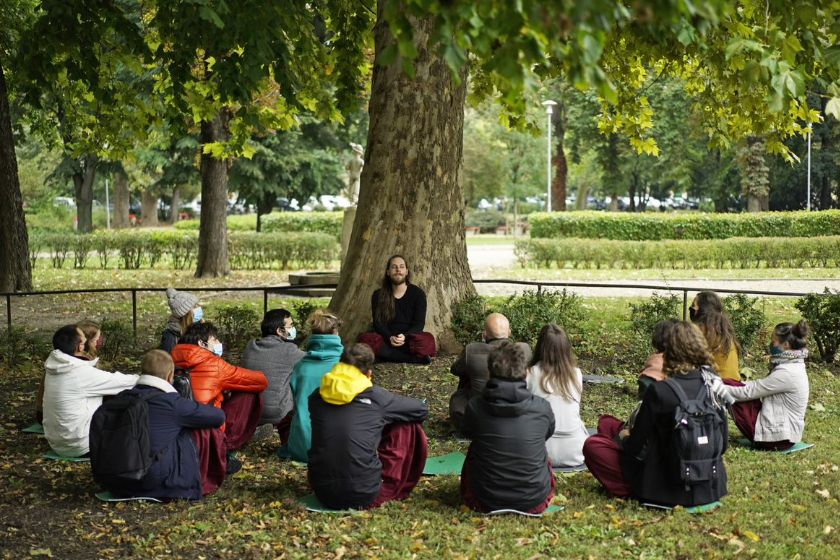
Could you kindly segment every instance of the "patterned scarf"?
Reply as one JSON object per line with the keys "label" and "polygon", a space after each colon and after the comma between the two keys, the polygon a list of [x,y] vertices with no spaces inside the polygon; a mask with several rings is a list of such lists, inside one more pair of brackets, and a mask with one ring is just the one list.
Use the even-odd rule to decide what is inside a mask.
{"label": "patterned scarf", "polygon": [[804,362],[808,355],[807,347],[802,349],[794,350],[793,349],[784,351],[780,354],[770,356],[770,366],[771,370],[776,366],[781,364],[788,363]]}

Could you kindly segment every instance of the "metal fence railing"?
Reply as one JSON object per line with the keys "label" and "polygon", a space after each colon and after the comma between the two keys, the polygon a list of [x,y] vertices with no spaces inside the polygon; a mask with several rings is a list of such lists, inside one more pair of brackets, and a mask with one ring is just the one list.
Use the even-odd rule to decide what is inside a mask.
{"label": "metal fence railing", "polygon": [[[687,315],[689,292],[710,291],[729,294],[740,294],[760,296],[800,297],[808,293],[798,292],[735,289],[723,287],[700,287],[647,284],[620,284],[610,283],[535,281],[504,279],[476,279],[473,284],[499,284],[535,287],[538,293],[547,288],[594,288],[620,290],[639,289],[666,292],[681,292],[683,303],[683,320]],[[80,294],[102,294],[106,293],[131,294],[132,335],[137,336],[137,294],[147,292],[165,292],[167,288],[153,288],[103,288],[0,293],[0,297],[5,297],[7,333],[11,339],[13,326],[13,299],[40,296]],[[263,312],[268,311],[269,295],[290,295],[296,297],[309,297],[301,293],[302,286],[288,286],[182,288],[189,292],[261,292],[263,296]],[[326,289],[335,288],[335,285],[319,285],[308,287]]]}

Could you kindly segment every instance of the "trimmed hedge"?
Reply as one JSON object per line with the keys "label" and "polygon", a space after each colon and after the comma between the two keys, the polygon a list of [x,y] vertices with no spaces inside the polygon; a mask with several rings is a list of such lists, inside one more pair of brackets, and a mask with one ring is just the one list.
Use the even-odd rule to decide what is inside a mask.
{"label": "trimmed hedge", "polygon": [[[256,231],[256,214],[247,214],[245,215],[231,215],[227,216],[227,223],[228,231]],[[199,231],[200,219],[189,219],[176,222],[173,227],[179,230],[190,230]],[[264,219],[268,216],[263,216]]]}
{"label": "trimmed hedge", "polygon": [[531,238],[565,238],[608,239],[630,241],[677,239],[705,240],[738,237],[760,238],[787,235],[795,237],[807,237],[840,235],[840,209],[816,212],[796,211],[729,214],[717,213],[631,213],[584,211],[530,214]]}
{"label": "trimmed hedge", "polygon": [[521,265],[538,267],[613,268],[642,269],[649,268],[709,268],[808,267],[840,267],[840,235],[808,238],[738,238],[719,240],[622,241],[583,239],[535,239],[516,241],[515,253]]}
{"label": "trimmed hedge", "polygon": [[330,235],[336,239],[340,238],[344,214],[340,211],[333,212],[286,212],[274,213],[264,216],[262,222],[262,229],[263,233],[278,232],[305,232],[322,233]]}
{"label": "trimmed hedge", "polygon": [[[72,255],[74,268],[84,268],[94,252],[99,258],[99,267],[104,268],[115,263],[122,269],[137,269],[143,266],[156,267],[167,257],[169,266],[176,269],[188,269],[194,267],[198,251],[198,232],[186,230],[102,230],[89,234],[30,233],[30,257],[33,267],[40,257],[39,253],[50,253],[49,261],[53,268],[62,268]],[[232,231],[227,235],[232,269],[288,269],[294,264],[304,268],[326,266],[337,259],[339,254],[339,245],[333,237],[320,233],[280,233],[268,234]]]}

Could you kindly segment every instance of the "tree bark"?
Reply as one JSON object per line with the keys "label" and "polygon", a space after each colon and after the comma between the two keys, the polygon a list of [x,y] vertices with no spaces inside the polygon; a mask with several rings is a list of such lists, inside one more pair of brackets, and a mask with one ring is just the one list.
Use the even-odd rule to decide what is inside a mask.
{"label": "tree bark", "polygon": [[97,168],[99,161],[97,155],[86,154],[76,160],[76,169],[73,174],[74,191],[77,213],[77,230],[81,233],[90,233],[93,229],[92,211],[93,195],[93,186],[96,176]]}
{"label": "tree bark", "polygon": [[176,186],[173,190],[171,201],[169,223],[173,224],[177,223],[180,219],[180,206],[181,204],[180,187]]}
{"label": "tree bark", "polygon": [[[415,61],[416,79],[412,81],[396,67],[375,66],[369,107],[370,124],[356,218],[346,259],[336,292],[329,306],[344,320],[343,339],[352,340],[371,325],[370,295],[383,279],[387,257],[398,252],[406,258],[411,274],[411,281],[425,290],[427,297],[426,331],[435,334],[444,350],[452,348],[450,323],[452,305],[474,292],[467,258],[464,228],[464,201],[459,175],[462,162],[464,108],[466,88],[466,69],[462,70],[460,84],[455,84],[445,63],[428,45],[432,18],[413,21],[418,56]],[[383,17],[380,2],[375,30],[375,48],[377,56],[394,40]]]}
{"label": "tree bark", "polygon": [[142,225],[145,227],[155,227],[159,226],[158,213],[158,208],[159,196],[154,192],[150,190],[143,190],[141,197],[141,203]]}
{"label": "tree bark", "polygon": [[0,292],[32,291],[31,265],[29,258],[28,233],[26,227],[22,197],[20,188],[8,96],[2,62],[0,60],[0,201],[0,275]]}
{"label": "tree bark", "polygon": [[129,211],[130,201],[129,180],[127,174],[122,170],[118,170],[114,176],[114,209],[112,222],[112,226],[116,229],[129,227]]}
{"label": "tree bark", "polygon": [[[201,209],[199,235],[199,249],[195,276],[199,278],[219,277],[230,273],[227,243],[227,226],[226,222],[227,200],[228,160],[219,160],[202,151],[201,160]],[[223,109],[212,121],[202,121],[200,139],[202,146],[214,142],[222,142],[228,139],[228,124],[230,115],[227,109]]]}
{"label": "tree bark", "polygon": [[566,205],[568,170],[568,165],[565,153],[564,146],[566,127],[566,108],[564,102],[560,101],[557,105],[552,115],[552,124],[557,142],[556,152],[553,157],[554,171],[551,188],[552,204],[552,210],[559,211],[566,211]]}

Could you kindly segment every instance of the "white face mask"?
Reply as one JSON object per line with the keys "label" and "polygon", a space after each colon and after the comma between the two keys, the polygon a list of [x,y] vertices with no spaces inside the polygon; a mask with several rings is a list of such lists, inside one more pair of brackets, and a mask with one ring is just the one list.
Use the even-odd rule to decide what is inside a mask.
{"label": "white face mask", "polygon": [[214,343],[212,350],[214,354],[220,357],[222,356],[223,352],[223,344],[220,342],[216,342],[218,343]]}
{"label": "white face mask", "polygon": [[287,333],[285,337],[286,340],[295,340],[297,335],[296,327],[292,326],[287,329]]}
{"label": "white face mask", "polygon": [[201,307],[197,307],[192,310],[193,316],[193,322],[196,323],[201,322],[203,318],[203,310]]}

